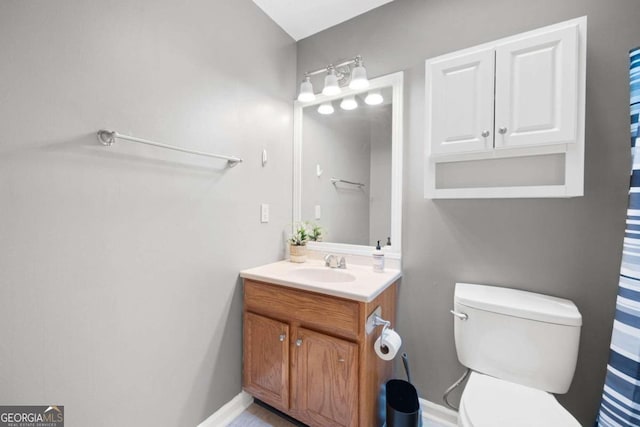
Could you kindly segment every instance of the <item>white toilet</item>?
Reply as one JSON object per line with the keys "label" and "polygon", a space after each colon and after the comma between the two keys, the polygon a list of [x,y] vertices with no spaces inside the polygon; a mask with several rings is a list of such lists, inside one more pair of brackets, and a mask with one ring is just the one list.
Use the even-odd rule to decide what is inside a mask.
{"label": "white toilet", "polygon": [[457,283],[454,296],[455,334],[455,343],[459,361],[472,370],[460,401],[458,425],[464,427],[580,427],[578,421],[560,405],[551,393],[567,393],[575,370],[582,319],[574,303],[568,300],[529,292],[491,286]]}

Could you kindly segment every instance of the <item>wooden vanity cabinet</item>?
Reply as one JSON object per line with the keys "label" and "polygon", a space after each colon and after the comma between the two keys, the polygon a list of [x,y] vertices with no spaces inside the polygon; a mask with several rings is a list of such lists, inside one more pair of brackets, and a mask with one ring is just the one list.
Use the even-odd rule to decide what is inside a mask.
{"label": "wooden vanity cabinet", "polygon": [[357,409],[358,401],[358,351],[357,344],[321,333],[299,327],[296,336],[295,360],[291,363],[292,379],[291,385],[294,389],[292,396],[295,412],[301,419],[314,420],[308,424],[325,426],[329,425],[350,426],[358,425],[358,413]]}
{"label": "wooden vanity cabinet", "polygon": [[289,328],[288,324],[249,312],[244,312],[244,364],[243,381],[246,388],[253,391],[254,396],[279,408],[288,408],[289,390],[288,384],[289,380]]}
{"label": "wooden vanity cabinet", "polygon": [[395,312],[397,283],[392,284],[371,302],[362,302],[245,279],[244,284],[243,387],[246,392],[310,426],[370,427],[383,425],[384,420],[379,419],[379,394],[382,386],[392,375],[392,363],[383,361],[376,357],[373,346],[382,329],[378,327],[370,335],[365,332],[366,318],[380,305],[383,317],[395,323]]}

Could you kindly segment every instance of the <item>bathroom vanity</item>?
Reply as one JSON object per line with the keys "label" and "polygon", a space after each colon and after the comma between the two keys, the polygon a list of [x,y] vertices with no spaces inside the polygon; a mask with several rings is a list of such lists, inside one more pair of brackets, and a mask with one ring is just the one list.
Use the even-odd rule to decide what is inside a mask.
{"label": "bathroom vanity", "polygon": [[[316,241],[306,243],[312,260],[302,264],[282,261],[240,272],[244,282],[243,388],[247,393],[310,426],[380,427],[383,423],[380,399],[384,384],[393,374],[393,362],[378,358],[373,345],[382,332],[382,327],[367,326],[375,313],[395,326],[397,292],[401,266],[403,73],[398,72],[370,80],[368,88],[359,90],[343,87],[340,94],[332,95],[317,94],[313,102],[294,102],[293,224],[311,220],[324,228],[331,241]],[[337,109],[333,116],[323,116],[318,109],[324,104],[334,103],[338,107],[346,97],[355,98],[361,107],[367,104],[366,98],[376,90],[381,102],[352,112]],[[385,249],[386,271],[379,273],[373,271],[371,263],[372,243],[389,240]],[[319,259],[327,253],[347,257],[347,269],[329,268]]]}
{"label": "bathroom vanity", "polygon": [[397,282],[400,276],[400,270],[387,270],[382,273],[374,273],[370,266],[349,265],[346,270],[330,269],[318,261],[311,261],[301,265],[284,261],[242,271],[240,276],[244,278],[244,294],[243,387],[246,392],[287,414],[311,426],[380,426],[379,395],[383,385],[392,375],[392,362],[386,362],[376,357],[373,344],[380,334],[382,328],[367,328],[367,320],[376,309],[381,316],[395,324]]}

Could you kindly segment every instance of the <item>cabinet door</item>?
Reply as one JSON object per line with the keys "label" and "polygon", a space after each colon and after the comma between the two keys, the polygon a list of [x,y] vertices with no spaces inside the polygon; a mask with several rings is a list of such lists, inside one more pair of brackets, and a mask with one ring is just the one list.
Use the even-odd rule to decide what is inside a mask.
{"label": "cabinet door", "polygon": [[578,61],[579,57],[578,42],[578,24],[569,27],[499,45],[496,50],[496,91],[495,148],[575,142],[576,138],[578,116]]}
{"label": "cabinet door", "polygon": [[245,311],[244,319],[243,352],[243,387],[249,393],[275,407],[286,410],[289,406],[289,326],[285,323]]}
{"label": "cabinet door", "polygon": [[475,151],[482,151],[493,148],[494,76],[494,49],[487,49],[451,58],[426,62],[426,95],[427,133],[432,154],[453,153]]}
{"label": "cabinet door", "polygon": [[293,403],[297,412],[303,414],[306,422],[313,426],[357,426],[358,420],[358,349],[356,344],[340,339],[305,329],[299,328],[295,338],[295,381],[296,396]]}

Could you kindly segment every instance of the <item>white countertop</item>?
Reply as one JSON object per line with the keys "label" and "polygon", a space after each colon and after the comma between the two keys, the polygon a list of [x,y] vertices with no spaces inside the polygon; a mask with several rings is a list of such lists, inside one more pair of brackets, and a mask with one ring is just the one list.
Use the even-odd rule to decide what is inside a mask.
{"label": "white countertop", "polygon": [[[347,263],[347,269],[330,269],[326,267],[323,261],[309,260],[304,263],[295,263],[285,260],[253,268],[241,270],[240,277],[314,292],[365,302],[369,302],[374,299],[401,276],[401,271],[396,269],[386,269],[382,272],[374,272],[372,267]],[[334,270],[338,273],[342,272],[351,274],[356,278],[351,281],[333,282],[317,281],[300,274],[302,270],[319,270],[321,269]]]}

